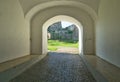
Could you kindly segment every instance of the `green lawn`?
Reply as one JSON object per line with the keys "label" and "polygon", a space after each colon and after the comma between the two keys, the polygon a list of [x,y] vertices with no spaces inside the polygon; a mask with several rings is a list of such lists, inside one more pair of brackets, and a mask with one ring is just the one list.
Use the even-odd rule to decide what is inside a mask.
{"label": "green lawn", "polygon": [[48,40],[48,50],[52,51],[56,51],[57,50],[59,46],[69,47],[73,47],[78,48],[78,41],[77,43],[71,42],[66,42],[68,41],[65,42],[57,40]]}

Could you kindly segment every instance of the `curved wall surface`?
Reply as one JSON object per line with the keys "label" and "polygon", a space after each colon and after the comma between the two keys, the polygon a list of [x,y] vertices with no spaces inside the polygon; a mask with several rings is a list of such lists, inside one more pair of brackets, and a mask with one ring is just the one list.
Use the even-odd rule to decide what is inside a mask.
{"label": "curved wall surface", "polygon": [[[47,2],[58,1],[68,1],[66,2],[74,1],[78,3],[82,3],[85,4],[90,7],[97,13],[98,11],[99,4],[100,0],[19,0],[23,8],[23,10],[25,14],[35,6],[39,4],[42,4]],[[55,5],[54,3],[53,5]],[[64,3],[63,2],[63,4],[64,4]]]}
{"label": "curved wall surface", "polygon": [[31,50],[33,54],[41,54],[42,52],[42,30],[43,30],[42,28],[44,23],[49,19],[55,16],[59,15],[63,15],[70,16],[76,19],[82,24],[83,28],[83,44],[84,49],[83,49],[85,54],[93,54],[94,52],[94,22],[93,20],[88,13],[85,12],[85,11],[75,7],[67,6],[55,6],[57,7],[53,7],[45,9],[41,11],[34,15],[34,16],[31,21],[31,40],[32,38],[31,46]]}
{"label": "curved wall surface", "polygon": [[101,0],[101,2],[99,10],[99,18],[96,28],[96,53],[97,51],[96,55],[113,64],[119,67],[120,67],[120,35],[119,37],[120,33],[120,8],[119,10],[120,6],[120,0]]}
{"label": "curved wall surface", "polygon": [[3,62],[14,59],[20,57],[25,56],[30,54],[29,47],[30,43],[29,45],[29,26],[28,28],[27,23],[24,18],[24,14],[21,6],[18,0],[0,0],[0,63]]}

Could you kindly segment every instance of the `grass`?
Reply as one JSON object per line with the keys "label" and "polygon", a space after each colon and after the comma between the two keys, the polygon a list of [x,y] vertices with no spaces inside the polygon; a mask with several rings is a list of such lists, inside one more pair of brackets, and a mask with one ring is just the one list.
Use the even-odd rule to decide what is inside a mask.
{"label": "grass", "polygon": [[58,48],[55,46],[48,46],[48,50],[52,51],[56,51]]}
{"label": "grass", "polygon": [[48,40],[48,50],[52,51],[56,51],[57,50],[59,46],[68,47],[73,47],[78,48],[78,42],[74,43],[74,42],[67,41],[65,42],[57,40]]}

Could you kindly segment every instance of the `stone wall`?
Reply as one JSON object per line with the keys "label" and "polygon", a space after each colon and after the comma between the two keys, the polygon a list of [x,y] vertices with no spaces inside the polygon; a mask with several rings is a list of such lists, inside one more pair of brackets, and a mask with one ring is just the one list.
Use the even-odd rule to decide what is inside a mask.
{"label": "stone wall", "polygon": [[65,28],[62,28],[61,22],[57,22],[57,23],[52,24],[54,25],[49,26],[48,30],[48,34],[51,34],[48,36],[51,36],[47,39],[57,40],[61,40],[66,41],[68,40],[73,41],[78,41],[78,29],[74,24],[69,26]]}

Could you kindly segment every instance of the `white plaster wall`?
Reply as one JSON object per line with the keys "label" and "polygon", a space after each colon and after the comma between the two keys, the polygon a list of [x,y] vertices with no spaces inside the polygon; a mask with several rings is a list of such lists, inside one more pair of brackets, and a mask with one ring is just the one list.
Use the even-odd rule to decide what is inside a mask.
{"label": "white plaster wall", "polygon": [[29,53],[29,29],[27,21],[26,22],[24,18],[24,14],[23,12],[20,4],[18,0],[0,0],[0,63],[3,62],[16,58],[30,54]]}
{"label": "white plaster wall", "polygon": [[96,29],[96,52],[97,56],[98,56],[115,65],[119,67],[120,67],[120,0],[101,0],[101,2],[99,12],[99,18]]}
{"label": "white plaster wall", "polygon": [[[82,3],[87,5],[92,8],[94,9],[92,10],[96,10],[94,11],[98,12],[99,2],[101,0],[19,0],[23,8],[25,14],[32,8],[36,5],[47,2],[56,1],[77,1],[78,3]],[[64,3],[63,2],[63,4],[64,4]]]}
{"label": "white plaster wall", "polygon": [[67,15],[72,17],[76,19],[81,22],[81,23],[83,26],[83,31],[84,39],[83,37],[84,42],[83,40],[84,48],[84,53],[87,54],[93,54],[94,52],[94,23],[91,17],[85,12],[77,8],[72,7],[68,6],[69,7],[65,6],[55,6],[57,7],[53,7],[43,10],[35,15],[32,20],[31,23],[31,33],[32,37],[31,35],[32,41],[31,48],[33,54],[41,54],[42,52],[42,38],[45,38],[43,37],[42,36],[42,28],[44,23],[49,19],[55,16],[60,15]]}

